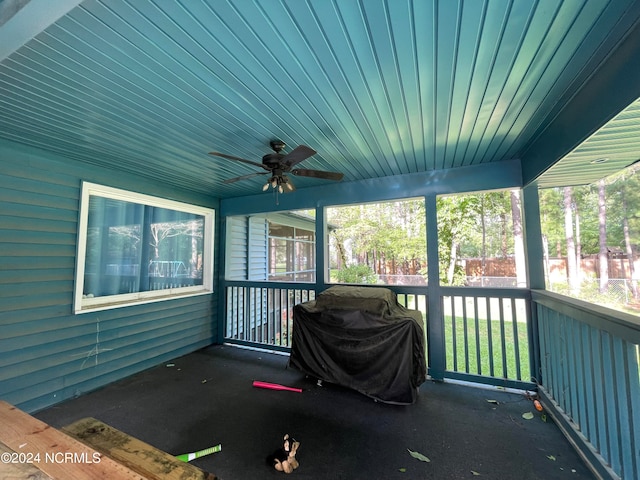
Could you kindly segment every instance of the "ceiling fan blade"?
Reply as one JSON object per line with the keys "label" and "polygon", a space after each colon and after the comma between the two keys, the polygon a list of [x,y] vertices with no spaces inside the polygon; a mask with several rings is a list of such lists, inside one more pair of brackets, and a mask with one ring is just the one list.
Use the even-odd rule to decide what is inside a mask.
{"label": "ceiling fan blade", "polygon": [[310,177],[338,181],[342,180],[344,173],[315,170],[309,169],[293,169],[291,172],[293,175]]}
{"label": "ceiling fan blade", "polygon": [[308,158],[317,153],[316,151],[304,145],[300,145],[293,150],[282,158],[282,163],[290,167]]}
{"label": "ceiling fan blade", "polygon": [[210,155],[221,157],[227,159],[236,161],[244,163],[255,166],[257,166],[266,170],[270,170],[266,166],[261,163],[256,162],[237,157],[218,152],[209,152]]}
{"label": "ceiling fan blade", "polygon": [[265,175],[269,173],[270,172],[255,172],[257,173],[252,173],[241,176],[228,179],[223,182],[223,183],[227,184],[236,182],[242,180],[254,177],[254,176]]}

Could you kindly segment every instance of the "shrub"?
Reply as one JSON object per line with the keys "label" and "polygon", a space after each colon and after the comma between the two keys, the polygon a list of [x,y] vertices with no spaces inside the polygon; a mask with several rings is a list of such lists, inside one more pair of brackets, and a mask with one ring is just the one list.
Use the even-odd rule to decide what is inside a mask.
{"label": "shrub", "polygon": [[377,277],[373,270],[367,264],[354,264],[356,265],[351,265],[335,272],[335,280],[340,283],[363,284],[377,284]]}

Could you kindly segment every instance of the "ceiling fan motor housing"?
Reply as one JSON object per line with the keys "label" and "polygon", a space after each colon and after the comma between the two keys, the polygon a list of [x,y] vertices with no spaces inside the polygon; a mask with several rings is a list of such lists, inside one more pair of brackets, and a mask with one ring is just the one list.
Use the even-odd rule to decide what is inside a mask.
{"label": "ceiling fan motor housing", "polygon": [[281,160],[285,155],[278,153],[273,153],[262,156],[262,164],[269,168],[269,169],[273,169],[280,166]]}
{"label": "ceiling fan motor housing", "polygon": [[285,143],[279,140],[271,140],[270,143],[270,147],[273,149],[275,153],[272,153],[262,156],[262,164],[271,169],[278,167],[285,155],[280,153],[284,149],[286,145]]}

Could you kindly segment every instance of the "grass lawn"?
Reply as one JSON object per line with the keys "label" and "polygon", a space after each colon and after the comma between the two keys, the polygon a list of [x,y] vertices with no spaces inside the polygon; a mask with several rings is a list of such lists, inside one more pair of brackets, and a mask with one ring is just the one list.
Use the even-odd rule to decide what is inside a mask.
{"label": "grass lawn", "polygon": [[[455,319],[455,330],[452,316],[445,316],[446,360],[446,369],[452,371],[519,380],[529,381],[531,376],[529,365],[529,353],[526,323],[518,322],[491,320],[468,318],[466,324],[460,316]],[[514,325],[518,332],[514,332]],[[465,351],[465,342],[468,346]]]}

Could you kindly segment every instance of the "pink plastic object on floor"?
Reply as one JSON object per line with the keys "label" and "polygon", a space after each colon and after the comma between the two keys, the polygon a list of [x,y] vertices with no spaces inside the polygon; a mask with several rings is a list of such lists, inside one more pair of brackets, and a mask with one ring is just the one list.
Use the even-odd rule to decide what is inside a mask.
{"label": "pink plastic object on floor", "polygon": [[302,393],[302,389],[298,388],[290,387],[278,384],[259,381],[254,381],[253,384],[254,387],[261,388],[276,390],[291,391],[295,392]]}

